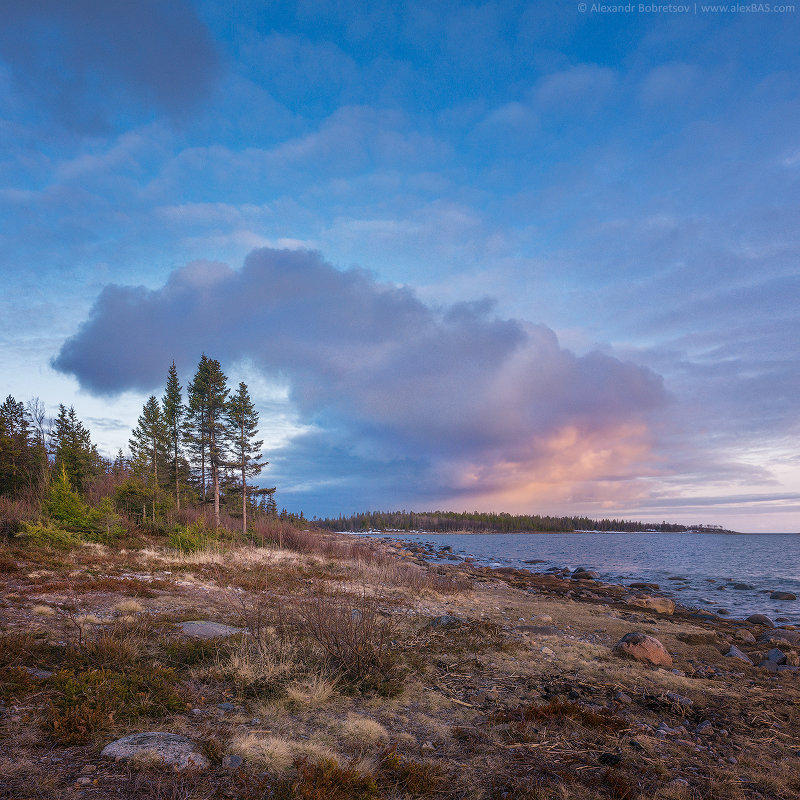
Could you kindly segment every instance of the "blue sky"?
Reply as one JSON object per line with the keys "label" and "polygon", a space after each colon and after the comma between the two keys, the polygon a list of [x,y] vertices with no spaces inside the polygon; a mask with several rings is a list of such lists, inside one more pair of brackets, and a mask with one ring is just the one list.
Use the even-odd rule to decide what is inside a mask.
{"label": "blue sky", "polygon": [[5,290],[0,300],[0,358],[5,394],[74,406],[106,453],[125,445],[146,395],[160,393],[173,358],[186,385],[202,352],[220,360],[234,383],[244,378],[258,402],[269,467],[262,480],[278,487],[279,504],[319,516],[373,508],[471,508],[720,523],[742,530],[800,530],[800,360],[797,304],[800,296],[800,6],[772,13],[709,11],[690,3],[688,12],[581,12],[577,3],[499,3],[187,2],[2,2],[5,23],[0,33],[0,244]]}

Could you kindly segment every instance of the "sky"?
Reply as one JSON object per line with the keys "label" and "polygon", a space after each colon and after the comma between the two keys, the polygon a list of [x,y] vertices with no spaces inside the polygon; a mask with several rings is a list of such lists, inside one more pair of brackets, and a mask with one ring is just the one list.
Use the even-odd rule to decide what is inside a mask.
{"label": "sky", "polygon": [[244,379],[259,409],[268,467],[259,480],[277,489],[278,506],[322,517],[371,509],[485,510],[717,524],[743,531],[800,531],[800,4],[723,7],[555,2],[212,1],[0,0],[0,257],[4,288],[0,301],[0,391],[23,401],[39,396],[53,416],[59,403],[72,405],[106,455],[124,446],[149,394],[161,395],[173,359],[186,387],[203,352],[220,361],[233,386]]}

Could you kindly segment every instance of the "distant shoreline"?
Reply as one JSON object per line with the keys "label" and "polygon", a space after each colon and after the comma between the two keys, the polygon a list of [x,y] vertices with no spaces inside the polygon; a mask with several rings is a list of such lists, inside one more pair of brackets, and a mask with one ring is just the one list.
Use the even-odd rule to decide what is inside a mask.
{"label": "distant shoreline", "polygon": [[[730,530],[712,530],[660,531],[608,531],[586,530],[562,531],[527,531],[523,530],[513,531],[479,530],[455,530],[439,531],[423,530],[373,529],[365,531],[340,531],[344,533],[348,533],[364,535],[381,534],[412,535],[467,535],[471,536],[484,535],[551,535],[555,534],[564,535],[584,534],[586,533],[608,535],[684,535],[688,534],[719,535],[759,535]],[[790,533],[786,535],[798,535]]]}

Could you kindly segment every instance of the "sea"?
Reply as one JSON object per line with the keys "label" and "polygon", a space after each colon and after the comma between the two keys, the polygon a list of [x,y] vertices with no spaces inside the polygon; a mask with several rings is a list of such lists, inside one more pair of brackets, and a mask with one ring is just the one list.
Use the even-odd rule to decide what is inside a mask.
{"label": "sea", "polygon": [[438,534],[422,532],[374,532],[369,535],[431,545],[437,549],[448,546],[459,561],[471,556],[480,565],[494,567],[512,567],[544,572],[553,567],[573,569],[583,567],[597,571],[602,581],[626,585],[635,582],[657,583],[662,591],[683,606],[714,612],[730,619],[742,619],[759,612],[784,623],[800,624],[800,600],[772,600],[769,594],[774,591],[790,592],[800,597],[800,534],[630,533],[585,532],[535,534]]}

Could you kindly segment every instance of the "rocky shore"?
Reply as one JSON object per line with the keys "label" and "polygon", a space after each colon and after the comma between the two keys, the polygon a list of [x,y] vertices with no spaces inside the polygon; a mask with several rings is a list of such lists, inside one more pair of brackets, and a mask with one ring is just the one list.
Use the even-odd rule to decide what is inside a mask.
{"label": "rocky shore", "polygon": [[486,798],[750,799],[800,797],[799,686],[800,630],[761,616],[738,620],[678,606],[654,584],[623,586],[602,582],[590,568],[540,573],[451,561],[445,549],[435,564],[417,545],[376,539],[359,542],[321,534],[319,549],[302,552],[240,546],[183,556],[156,546],[128,552],[91,545],[65,553],[3,548],[0,734],[7,744],[0,757],[0,798],[298,798]]}

